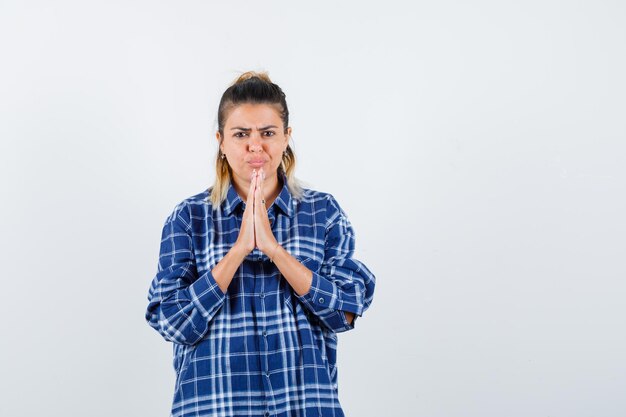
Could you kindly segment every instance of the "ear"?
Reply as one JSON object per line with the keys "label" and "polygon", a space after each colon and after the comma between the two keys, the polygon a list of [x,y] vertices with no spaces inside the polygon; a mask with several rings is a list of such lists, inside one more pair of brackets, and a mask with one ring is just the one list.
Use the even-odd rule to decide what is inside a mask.
{"label": "ear", "polygon": [[216,140],[218,141],[219,147],[223,154],[222,145],[222,139],[220,133],[218,132],[220,131],[216,132]]}
{"label": "ear", "polygon": [[290,139],[291,139],[292,129],[291,127],[287,127],[285,135],[286,139],[285,148],[287,147]]}

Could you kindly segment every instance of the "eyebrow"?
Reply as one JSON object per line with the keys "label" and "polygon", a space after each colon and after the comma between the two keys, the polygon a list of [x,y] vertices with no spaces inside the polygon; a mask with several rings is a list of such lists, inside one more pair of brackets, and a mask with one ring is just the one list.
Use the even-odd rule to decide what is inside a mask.
{"label": "eyebrow", "polygon": [[[278,127],[274,125],[270,125],[257,129],[260,131],[262,131],[267,130],[272,128],[276,129]],[[247,132],[253,130],[250,128],[238,127],[234,127],[230,129],[233,130],[238,130],[245,131]]]}

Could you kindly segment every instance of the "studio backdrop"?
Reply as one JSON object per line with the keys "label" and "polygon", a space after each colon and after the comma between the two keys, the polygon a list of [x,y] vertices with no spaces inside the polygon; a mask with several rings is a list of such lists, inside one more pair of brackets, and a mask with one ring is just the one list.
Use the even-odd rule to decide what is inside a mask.
{"label": "studio backdrop", "polygon": [[171,346],[144,321],[149,285],[156,273],[162,225],[177,203],[208,188],[214,180],[217,104],[223,90],[245,70],[265,71],[285,91],[291,114],[292,142],[298,161],[296,176],[311,188],[333,194],[348,215],[356,233],[356,256],[369,266],[377,278],[374,302],[352,330],[338,334],[339,399],[348,416],[485,417],[616,417],[626,415],[626,306],[625,140],[626,8],[617,1],[446,1],[442,2],[380,1],[315,2],[15,1],[0,2],[0,213],[2,282],[0,364],[0,416],[168,416],[175,379]]}

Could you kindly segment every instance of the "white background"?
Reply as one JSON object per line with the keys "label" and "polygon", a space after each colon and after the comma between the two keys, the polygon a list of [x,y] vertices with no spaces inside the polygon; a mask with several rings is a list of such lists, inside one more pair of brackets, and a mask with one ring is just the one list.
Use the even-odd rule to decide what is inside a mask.
{"label": "white background", "polygon": [[265,70],[287,92],[299,175],[311,188],[333,193],[345,210],[357,232],[357,256],[378,276],[374,302],[352,331],[339,335],[338,366],[340,400],[348,416],[500,417],[533,416],[626,416],[626,269],[625,170],[626,108],[626,7],[619,1],[276,2],[272,1],[74,1],[0,1],[0,73],[1,295],[0,416],[168,416],[173,393],[172,348],[144,320],[149,284],[156,272],[161,226],[175,204],[212,184],[217,104],[223,90],[244,70]]}

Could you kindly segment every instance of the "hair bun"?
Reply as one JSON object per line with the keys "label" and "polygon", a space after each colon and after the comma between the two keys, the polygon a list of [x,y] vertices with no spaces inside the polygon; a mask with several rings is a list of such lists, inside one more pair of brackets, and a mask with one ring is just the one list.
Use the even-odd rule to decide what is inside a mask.
{"label": "hair bun", "polygon": [[247,80],[253,78],[258,78],[266,82],[271,83],[273,83],[272,82],[267,72],[267,71],[260,72],[252,71],[247,71],[242,74],[237,78],[233,84],[234,85],[242,83]]}

